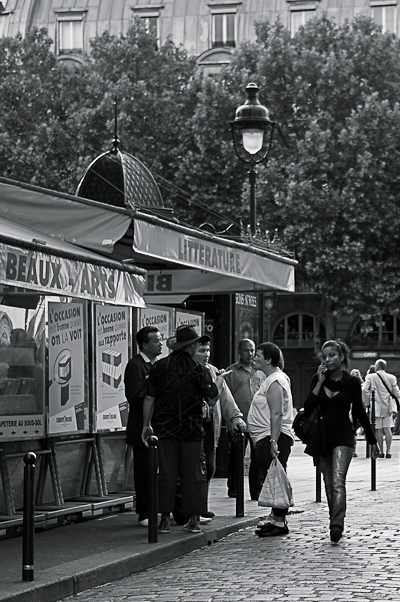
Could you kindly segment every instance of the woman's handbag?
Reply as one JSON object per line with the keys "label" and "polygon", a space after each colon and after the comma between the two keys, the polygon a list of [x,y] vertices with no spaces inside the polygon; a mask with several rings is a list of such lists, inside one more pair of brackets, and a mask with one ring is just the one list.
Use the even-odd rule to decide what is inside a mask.
{"label": "woman's handbag", "polygon": [[279,509],[286,509],[294,505],[292,489],[290,482],[284,469],[281,463],[276,458],[272,461],[259,496],[258,503],[259,506],[268,507]]}
{"label": "woman's handbag", "polygon": [[307,444],[312,433],[313,429],[320,419],[319,410],[318,405],[309,416],[305,416],[304,410],[299,410],[293,421],[292,427],[296,435],[302,442],[302,443]]}

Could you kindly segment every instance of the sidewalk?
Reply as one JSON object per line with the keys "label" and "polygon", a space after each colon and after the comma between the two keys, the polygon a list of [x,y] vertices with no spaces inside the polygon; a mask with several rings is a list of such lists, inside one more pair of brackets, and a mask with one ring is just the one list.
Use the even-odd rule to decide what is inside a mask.
{"label": "sidewalk", "polygon": [[[227,498],[226,479],[214,479],[211,486],[209,506],[217,515],[211,523],[204,527],[201,535],[188,534],[172,522],[172,534],[159,534],[158,544],[147,544],[147,529],[136,526],[137,516],[132,512],[121,513],[37,533],[35,539],[35,582],[22,582],[22,537],[0,541],[0,602],[53,602],[91,588],[147,569],[204,546],[210,545],[234,532],[257,523],[259,516],[266,513],[266,509],[259,508],[256,502],[250,501],[246,485],[244,518],[235,518],[235,500]],[[325,496],[322,490],[322,504],[315,504],[315,469],[310,458],[303,453],[304,446],[297,441],[289,460],[288,471],[293,487],[295,499],[294,513],[299,513],[299,518],[310,509],[325,508]],[[351,499],[362,500],[368,505],[377,496],[371,491],[371,461],[365,458],[365,441],[359,441],[357,448],[359,457],[353,459],[348,476],[348,497],[351,505]],[[392,459],[377,459],[376,486],[378,491],[398,489],[400,478],[400,437],[394,440]],[[380,496],[379,513],[385,513],[385,499],[393,512],[393,495]]]}

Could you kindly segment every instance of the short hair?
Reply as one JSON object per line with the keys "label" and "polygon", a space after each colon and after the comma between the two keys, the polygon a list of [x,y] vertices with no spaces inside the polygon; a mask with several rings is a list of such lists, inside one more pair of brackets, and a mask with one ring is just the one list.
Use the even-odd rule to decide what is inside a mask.
{"label": "short hair", "polygon": [[244,343],[250,342],[251,343],[255,346],[254,341],[248,338],[243,338],[245,339],[241,339],[238,344],[238,349],[240,350]]}
{"label": "short hair", "polygon": [[257,349],[262,351],[265,360],[271,359],[271,365],[275,367],[279,367],[280,369],[284,369],[284,360],[282,352],[278,346],[270,342],[266,342],[259,345]]}
{"label": "short hair", "polygon": [[371,366],[370,364],[369,370],[368,368],[367,374],[375,373],[376,371],[375,366],[373,363]]}
{"label": "short hair", "polygon": [[387,362],[386,361],[382,359],[378,359],[375,363],[375,370],[386,370],[387,364]]}
{"label": "short hair", "polygon": [[142,346],[149,341],[149,335],[152,333],[158,333],[159,331],[158,327],[152,326],[145,326],[136,333],[136,339],[138,346],[140,350],[144,347]]}
{"label": "short hair", "polygon": [[339,339],[337,340],[329,340],[325,342],[322,346],[321,350],[328,346],[332,346],[336,348],[340,355],[343,355],[343,359],[344,358],[342,362],[345,366],[347,369],[349,356],[350,351],[348,347],[344,342]]}

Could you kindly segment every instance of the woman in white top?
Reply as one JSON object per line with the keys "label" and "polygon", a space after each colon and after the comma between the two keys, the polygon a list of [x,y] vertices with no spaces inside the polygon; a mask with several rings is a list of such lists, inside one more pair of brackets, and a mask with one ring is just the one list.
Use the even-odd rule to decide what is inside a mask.
{"label": "woman in white top", "polygon": [[[255,369],[263,371],[267,377],[263,382],[253,398],[248,415],[248,429],[255,448],[256,457],[264,478],[273,459],[278,458],[285,470],[294,440],[294,435],[291,427],[293,420],[293,404],[289,377],[283,371],[284,364],[282,352],[275,344],[269,342],[261,344],[258,348],[255,359]],[[262,536],[270,536],[283,535],[289,533],[286,518],[289,509],[273,509],[266,522],[260,526],[261,531],[256,533]]]}

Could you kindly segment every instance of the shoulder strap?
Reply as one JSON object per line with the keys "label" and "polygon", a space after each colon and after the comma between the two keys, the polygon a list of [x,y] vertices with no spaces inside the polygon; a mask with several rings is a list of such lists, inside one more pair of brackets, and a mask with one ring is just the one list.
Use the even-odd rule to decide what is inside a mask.
{"label": "shoulder strap", "polygon": [[391,396],[395,399],[397,399],[396,396],[393,395],[386,382],[379,373],[376,373],[380,379]]}

